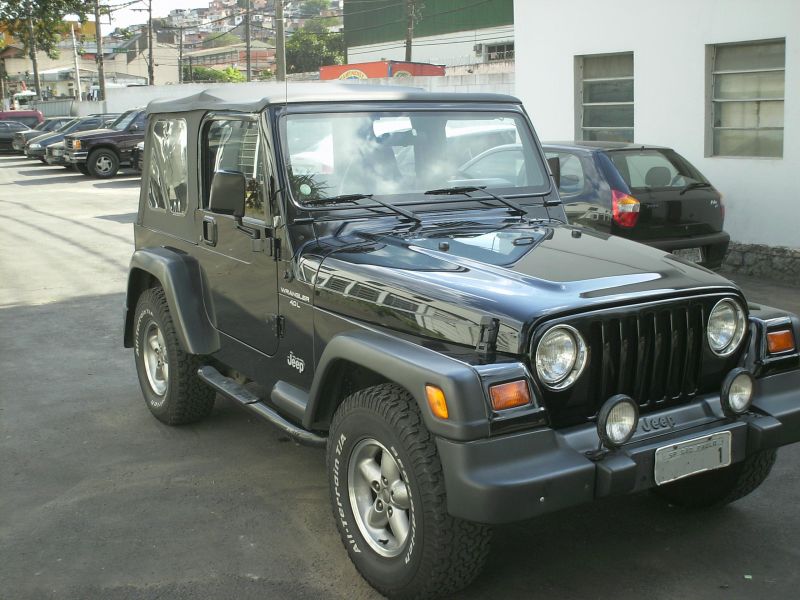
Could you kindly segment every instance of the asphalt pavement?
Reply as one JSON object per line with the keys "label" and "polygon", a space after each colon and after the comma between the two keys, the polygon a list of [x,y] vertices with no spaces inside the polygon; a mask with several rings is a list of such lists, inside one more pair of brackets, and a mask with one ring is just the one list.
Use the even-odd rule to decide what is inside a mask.
{"label": "asphalt pavement", "polygon": [[[379,596],[360,578],[342,548],[329,508],[323,452],[294,444],[274,428],[220,397],[211,417],[197,425],[171,429],[151,417],[141,397],[131,352],[122,347],[121,318],[140,179],[125,174],[105,182],[16,157],[0,156],[0,600],[55,599],[371,599]],[[797,598],[800,587],[800,446],[783,448],[771,476],[757,492],[719,511],[692,512],[671,508],[649,494],[610,499],[498,529],[486,571],[460,598],[613,599],[617,600]],[[737,277],[751,300],[800,312],[800,289]]]}

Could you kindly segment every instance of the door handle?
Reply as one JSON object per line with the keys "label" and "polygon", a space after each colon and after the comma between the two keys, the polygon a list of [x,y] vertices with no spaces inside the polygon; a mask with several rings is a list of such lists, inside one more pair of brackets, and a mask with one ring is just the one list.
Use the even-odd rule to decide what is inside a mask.
{"label": "door handle", "polygon": [[203,217],[202,228],[202,235],[204,243],[210,246],[216,246],[217,242],[217,224],[215,218],[212,216],[207,215]]}

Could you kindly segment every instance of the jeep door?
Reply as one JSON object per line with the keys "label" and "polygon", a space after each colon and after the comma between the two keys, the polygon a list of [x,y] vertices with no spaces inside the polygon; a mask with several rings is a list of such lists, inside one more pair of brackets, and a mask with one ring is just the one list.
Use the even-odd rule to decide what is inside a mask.
{"label": "jeep door", "polygon": [[[278,341],[276,322],[278,310],[277,285],[277,264],[271,254],[266,235],[273,218],[269,211],[265,139],[260,134],[256,115],[222,114],[205,119],[201,127],[201,200],[197,222],[200,242],[199,258],[210,289],[213,306],[207,308],[210,317],[221,333],[266,355],[272,355],[277,351]],[[246,179],[245,215],[239,223],[234,215],[214,213],[209,210],[209,194],[214,177],[222,171],[243,173]]]}

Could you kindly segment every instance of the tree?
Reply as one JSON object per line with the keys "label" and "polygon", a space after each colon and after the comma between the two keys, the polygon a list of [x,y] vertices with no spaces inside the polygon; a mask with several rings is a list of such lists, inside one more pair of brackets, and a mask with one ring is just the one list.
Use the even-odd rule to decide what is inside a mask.
{"label": "tree", "polygon": [[331,4],[329,0],[305,0],[300,7],[300,12],[305,17],[319,15],[322,11],[330,9]]}
{"label": "tree", "polygon": [[66,15],[73,14],[78,16],[81,21],[85,20],[89,5],[88,0],[4,0],[0,5],[0,23],[10,35],[21,41],[26,52],[31,56],[36,92],[41,99],[41,90],[36,52],[42,50],[52,58],[58,58],[57,46],[65,27],[63,20]]}
{"label": "tree", "polygon": [[193,81],[206,82],[241,82],[245,81],[244,75],[231,65],[223,70],[220,70],[199,66],[192,67],[190,72],[188,65],[184,67],[183,82]]}
{"label": "tree", "polygon": [[292,35],[286,42],[286,54],[287,72],[294,73],[316,71],[322,66],[338,64],[345,64],[345,46],[342,34],[334,34],[315,31],[304,26]]}
{"label": "tree", "polygon": [[239,44],[243,41],[237,36],[231,33],[225,33],[218,36],[214,36],[203,42],[203,47],[208,48],[213,48]]}

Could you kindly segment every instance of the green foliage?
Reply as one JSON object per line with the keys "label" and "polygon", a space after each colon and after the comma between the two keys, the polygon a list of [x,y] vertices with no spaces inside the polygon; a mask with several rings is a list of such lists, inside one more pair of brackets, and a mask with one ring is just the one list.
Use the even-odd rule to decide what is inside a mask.
{"label": "green foliage", "polygon": [[192,67],[190,72],[189,65],[183,67],[183,74],[184,82],[241,82],[245,81],[246,77],[234,67],[230,66],[223,70],[218,70],[200,66],[196,66]]}
{"label": "green foliage", "polygon": [[225,33],[218,36],[214,36],[203,42],[203,48],[213,48],[239,44],[243,41],[236,35],[229,33]]}
{"label": "green foliage", "polygon": [[63,18],[67,15],[77,15],[83,22],[90,8],[90,3],[86,0],[5,0],[0,3],[0,21],[11,35],[22,42],[26,51],[30,48],[31,44],[28,16],[32,17],[34,30],[33,42],[38,50],[45,52],[52,58],[56,58],[58,54],[57,45],[61,38],[59,34],[64,28]]}
{"label": "green foliage", "polygon": [[322,66],[344,64],[345,60],[345,49],[343,36],[339,34],[324,33],[316,29],[316,25],[311,27],[306,26],[294,33],[286,42],[286,52],[287,72],[292,73],[309,72],[318,70]]}
{"label": "green foliage", "polygon": [[319,15],[324,10],[328,10],[331,4],[329,0],[305,0],[300,7],[301,13],[304,16],[312,16]]}

